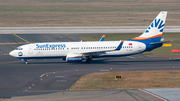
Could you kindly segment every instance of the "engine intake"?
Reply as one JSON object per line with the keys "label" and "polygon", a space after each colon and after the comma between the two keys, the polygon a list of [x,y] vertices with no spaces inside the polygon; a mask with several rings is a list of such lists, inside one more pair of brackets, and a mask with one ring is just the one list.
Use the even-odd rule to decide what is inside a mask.
{"label": "engine intake", "polygon": [[82,62],[83,58],[82,54],[68,54],[66,57],[66,61],[69,62]]}

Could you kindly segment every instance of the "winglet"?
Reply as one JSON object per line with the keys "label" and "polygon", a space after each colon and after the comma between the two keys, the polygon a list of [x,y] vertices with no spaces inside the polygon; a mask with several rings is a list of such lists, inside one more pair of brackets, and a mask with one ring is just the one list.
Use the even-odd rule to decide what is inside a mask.
{"label": "winglet", "polygon": [[105,35],[103,35],[99,41],[104,41]]}
{"label": "winglet", "polygon": [[124,40],[121,41],[121,42],[115,50],[120,50],[121,49],[124,42]]}

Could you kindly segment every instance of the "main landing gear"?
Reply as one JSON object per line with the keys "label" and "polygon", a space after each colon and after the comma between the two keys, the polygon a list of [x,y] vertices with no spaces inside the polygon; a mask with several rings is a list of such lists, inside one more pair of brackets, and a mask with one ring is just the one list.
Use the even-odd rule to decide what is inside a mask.
{"label": "main landing gear", "polygon": [[92,57],[87,57],[86,60],[87,63],[93,63],[94,61],[93,62]]}

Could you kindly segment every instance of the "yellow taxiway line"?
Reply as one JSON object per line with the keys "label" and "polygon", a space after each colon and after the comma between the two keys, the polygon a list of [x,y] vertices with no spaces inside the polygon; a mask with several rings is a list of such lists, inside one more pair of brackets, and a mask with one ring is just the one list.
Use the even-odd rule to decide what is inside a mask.
{"label": "yellow taxiway line", "polygon": [[21,62],[23,61],[11,61],[9,62],[1,62],[0,64],[7,64],[12,63]]}
{"label": "yellow taxiway line", "polygon": [[27,43],[31,43],[30,42],[26,40],[12,32],[12,34],[19,38]]}
{"label": "yellow taxiway line", "polygon": [[0,43],[0,45],[9,45],[20,44],[24,44],[20,42],[18,43]]}
{"label": "yellow taxiway line", "polygon": [[[24,61],[10,61],[8,62],[1,62],[0,64],[6,64],[13,63],[22,62]],[[26,61],[32,61],[36,59],[30,59]]]}

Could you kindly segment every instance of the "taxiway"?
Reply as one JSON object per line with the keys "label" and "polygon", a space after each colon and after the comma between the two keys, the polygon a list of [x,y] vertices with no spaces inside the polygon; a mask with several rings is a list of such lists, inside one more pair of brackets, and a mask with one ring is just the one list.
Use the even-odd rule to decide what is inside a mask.
{"label": "taxiway", "polygon": [[[0,99],[5,101],[14,100],[25,100],[23,99],[30,100],[34,99],[45,100],[61,100],[66,101],[79,100],[91,100],[96,100],[101,101],[99,100],[107,101],[113,98],[114,101],[121,99],[132,100],[144,101],[146,100],[161,101],[163,100],[149,94],[143,92],[137,89],[133,90],[106,90],[84,91],[66,91],[82,76],[86,74],[98,72],[123,71],[128,71],[165,70],[180,70],[179,63],[180,59],[156,58],[145,57],[141,54],[128,57],[106,58],[95,59],[95,63],[91,64],[88,64],[84,62],[80,63],[67,63],[61,59],[41,60],[30,60],[28,65],[24,64],[24,62],[12,57],[7,54],[18,46],[26,43],[26,42],[12,34],[0,34],[1,39],[0,42],[0,76]],[[70,34],[52,34],[48,33],[42,34],[21,34],[15,33],[19,36],[29,42],[44,42],[67,41],[80,41],[79,37],[85,34],[76,34],[78,33]]]}

